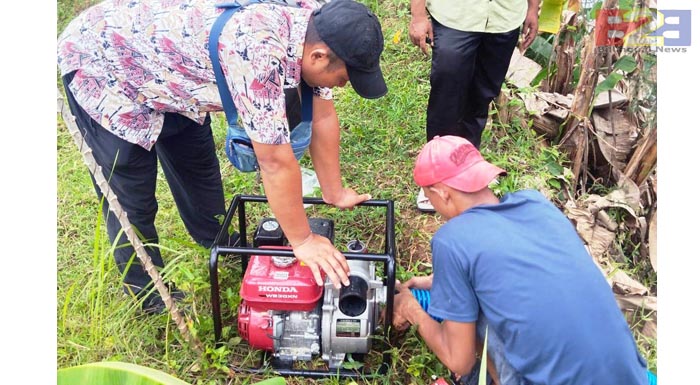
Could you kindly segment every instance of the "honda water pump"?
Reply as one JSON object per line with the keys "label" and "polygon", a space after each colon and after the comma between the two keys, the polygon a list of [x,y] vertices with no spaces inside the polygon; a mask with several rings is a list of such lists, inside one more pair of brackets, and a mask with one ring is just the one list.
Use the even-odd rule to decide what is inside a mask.
{"label": "honda water pump", "polygon": [[[363,357],[372,350],[375,335],[387,331],[392,317],[385,317],[384,324],[380,324],[380,315],[386,307],[389,312],[393,301],[394,279],[393,232],[393,206],[390,201],[368,201],[366,205],[388,205],[392,217],[387,216],[387,254],[368,254],[365,244],[357,239],[347,242],[345,254],[350,269],[349,278],[350,284],[337,290],[323,272],[324,285],[318,287],[310,268],[295,258],[278,222],[273,218],[262,218],[253,234],[253,248],[245,247],[246,240],[238,239],[235,246],[216,245],[210,263],[210,273],[214,272],[219,254],[244,253],[244,270],[240,290],[241,301],[237,311],[238,334],[253,348],[264,351],[272,360],[274,368],[282,375],[299,375],[311,377],[323,377],[327,375],[357,376],[357,371],[351,373],[342,367],[349,357]],[[311,218],[309,222],[313,232],[326,237],[334,243],[334,221],[322,218]],[[212,279],[212,299],[217,340],[220,336],[221,320],[218,299],[218,280]],[[294,362],[311,361],[319,358],[327,364],[328,371],[294,370]],[[388,366],[388,355],[384,354],[384,366]],[[242,207],[242,203],[233,203],[232,208]],[[378,266],[382,267],[382,273],[378,275]],[[250,196],[238,199],[255,199]],[[234,215],[228,214],[228,222]],[[304,198],[316,204],[313,199]],[[242,219],[238,224],[246,224]]]}

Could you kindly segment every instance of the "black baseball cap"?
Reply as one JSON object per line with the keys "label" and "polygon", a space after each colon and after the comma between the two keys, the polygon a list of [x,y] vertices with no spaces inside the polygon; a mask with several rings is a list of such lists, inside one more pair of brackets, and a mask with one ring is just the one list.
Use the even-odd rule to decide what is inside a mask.
{"label": "black baseball cap", "polygon": [[353,0],[334,0],[313,11],[313,21],[320,38],[339,58],[345,62],[350,82],[354,90],[362,97],[370,99],[379,98],[387,93],[387,87],[379,64],[384,42],[382,31],[378,18],[364,5]]}

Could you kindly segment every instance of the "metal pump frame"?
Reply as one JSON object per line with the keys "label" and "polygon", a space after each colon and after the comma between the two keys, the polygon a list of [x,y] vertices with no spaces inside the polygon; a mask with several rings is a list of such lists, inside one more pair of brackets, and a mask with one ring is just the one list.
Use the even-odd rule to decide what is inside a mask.
{"label": "metal pump frame", "polygon": [[[249,257],[253,255],[286,256],[295,256],[291,250],[278,250],[257,248],[248,246],[245,203],[249,202],[268,203],[267,197],[255,195],[235,195],[225,217],[224,221],[211,249],[209,268],[211,291],[212,315],[214,323],[215,338],[217,346],[221,346],[222,321],[220,303],[220,290],[218,276],[218,264],[220,256],[232,256],[241,258],[242,266],[241,279],[245,273]],[[385,207],[386,211],[385,232],[385,245],[383,254],[348,252],[342,254],[349,260],[355,260],[383,262],[385,282],[387,289],[384,323],[384,336],[388,339],[393,317],[393,304],[395,285],[395,235],[394,204],[393,200],[368,200],[356,206]],[[317,370],[295,369],[287,362],[282,362],[274,358],[270,358],[272,371],[284,376],[298,376],[312,378],[342,377],[347,378],[371,377],[385,374],[391,366],[391,353],[384,351],[381,365],[376,372],[351,370],[343,368],[335,370]],[[268,373],[271,369],[264,364],[268,355],[266,351],[263,355],[259,368],[237,368],[252,373]],[[303,197],[303,204],[328,205],[320,198]],[[238,233],[229,234],[229,229],[236,212],[238,219]]]}

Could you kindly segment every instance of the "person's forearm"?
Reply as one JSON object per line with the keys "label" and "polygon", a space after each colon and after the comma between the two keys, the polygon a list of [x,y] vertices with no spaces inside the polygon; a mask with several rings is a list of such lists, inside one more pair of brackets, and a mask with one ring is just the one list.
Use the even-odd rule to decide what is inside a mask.
{"label": "person's forearm", "polygon": [[538,13],[539,11],[540,4],[541,0],[528,0],[528,8],[527,12],[533,12]]}
{"label": "person's forearm", "polygon": [[426,7],[426,0],[411,0],[411,14],[413,18],[423,17],[427,17],[428,13]]}
{"label": "person's forearm", "polygon": [[302,201],[301,175],[299,166],[290,148],[287,155],[292,159],[276,159],[259,161],[262,179],[269,205],[290,244],[294,246],[301,243],[309,237],[311,232]]}
{"label": "person's forearm", "polygon": [[494,362],[491,359],[487,353],[487,370],[492,380],[492,385],[500,385],[500,379],[499,374],[496,369]]}
{"label": "person's forearm", "polygon": [[[436,321],[419,306],[413,307],[407,312],[406,319],[413,325],[417,325],[417,330],[430,349],[447,368],[454,373],[459,375],[463,375],[469,372],[475,363],[476,359],[473,354],[465,359],[465,357],[459,354],[455,354],[450,347],[456,341],[451,341],[445,330],[444,325]],[[460,344],[468,344],[468,341],[459,341]]]}

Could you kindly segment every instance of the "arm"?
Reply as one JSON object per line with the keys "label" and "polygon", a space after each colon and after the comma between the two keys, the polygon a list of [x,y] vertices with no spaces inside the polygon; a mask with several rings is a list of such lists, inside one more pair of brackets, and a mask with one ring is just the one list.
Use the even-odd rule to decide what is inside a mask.
{"label": "arm", "polygon": [[394,325],[399,329],[405,329],[409,324],[416,325],[418,332],[431,350],[448,369],[459,376],[469,373],[476,361],[475,355],[476,343],[476,330],[475,323],[465,323],[446,320],[440,323],[434,320],[425,312],[405,284],[394,298]]}
{"label": "arm", "polygon": [[[426,54],[428,53],[428,45],[432,46],[433,38],[433,33],[432,24],[425,5],[426,0],[411,0],[411,14],[412,16],[409,28],[409,33],[412,43],[417,46]],[[429,40],[429,43],[426,43],[426,36]]]}
{"label": "arm", "polygon": [[537,35],[538,31],[538,26],[539,10],[540,0],[528,0],[528,8],[522,30],[522,40],[520,46],[520,51],[523,52],[531,45]]}
{"label": "arm", "polygon": [[341,180],[339,159],[340,131],[337,114],[332,100],[326,100],[314,95],[313,104],[313,121],[312,138],[310,146],[310,152],[312,160],[321,188],[324,201],[340,208],[350,208],[366,200],[371,199],[370,194],[357,194],[352,188],[344,188]]}
{"label": "arm", "polygon": [[396,290],[400,290],[404,286],[409,289],[414,288],[424,290],[428,290],[432,287],[433,273],[428,276],[416,276],[412,277],[408,280],[406,282],[402,283],[397,280],[395,286]]}
{"label": "arm", "polygon": [[302,203],[301,172],[297,161],[294,155],[290,144],[278,145],[263,144],[253,141],[253,145],[259,165],[264,187],[271,209],[290,243],[297,258],[302,262],[309,266],[319,286],[323,284],[320,268],[328,275],[336,288],[340,288],[340,282],[349,285],[348,273],[349,269],[344,256],[325,237],[312,233]]}
{"label": "arm", "polygon": [[[283,80],[274,63],[284,62],[286,55],[286,44],[280,44],[273,39],[266,44],[256,45],[254,60],[243,59],[240,55],[232,55],[228,67],[232,69],[229,74],[234,97],[241,119],[252,142],[270,207],[293,249],[294,254],[299,261],[309,266],[318,285],[323,285],[322,269],[337,289],[341,283],[348,285],[349,267],[344,257],[327,238],[311,232],[306,213],[303,206],[301,183],[301,171],[290,144],[271,144],[278,142],[279,129],[287,127],[284,93],[280,92],[276,98],[259,97],[256,93],[247,92],[256,80],[257,76],[246,76],[242,74],[273,74],[277,77],[270,83],[283,84]],[[237,39],[232,39],[231,46],[236,48]],[[251,130],[254,121],[257,129]]]}

